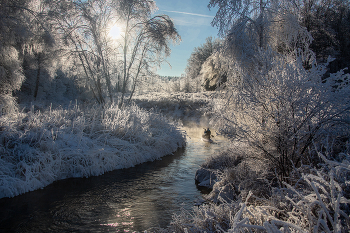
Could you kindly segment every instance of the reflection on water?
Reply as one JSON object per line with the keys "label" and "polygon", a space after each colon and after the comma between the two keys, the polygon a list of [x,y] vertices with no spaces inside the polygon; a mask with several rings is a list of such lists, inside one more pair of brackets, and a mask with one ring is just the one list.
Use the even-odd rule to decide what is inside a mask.
{"label": "reflection on water", "polygon": [[194,178],[195,172],[201,163],[209,156],[229,142],[218,136],[213,137],[215,143],[206,143],[200,140],[204,129],[200,127],[183,127],[188,135],[186,148],[178,150],[174,155],[165,156],[162,160],[145,163],[132,168],[113,171],[97,177],[69,179],[55,182],[43,189],[35,191],[13,198],[6,198],[0,199],[0,232],[63,232],[79,231],[98,232],[110,231],[115,232],[127,232],[142,231],[154,227],[160,227],[164,228],[170,224],[173,213],[179,213],[182,207],[188,210],[201,198],[201,194],[195,185]]}

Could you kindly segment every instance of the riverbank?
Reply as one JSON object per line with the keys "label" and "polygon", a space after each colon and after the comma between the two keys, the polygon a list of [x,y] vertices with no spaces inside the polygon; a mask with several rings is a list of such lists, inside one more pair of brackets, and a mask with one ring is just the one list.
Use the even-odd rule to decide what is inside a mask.
{"label": "riverbank", "polygon": [[116,105],[106,108],[96,107],[82,108],[76,105],[67,108],[51,109],[50,107],[41,111],[34,111],[34,106],[26,112],[22,112],[15,115],[5,115],[0,117],[0,137],[1,141],[0,172],[0,198],[11,197],[30,191],[45,187],[55,181],[72,177],[82,177],[97,176],[112,170],[131,167],[144,162],[158,159],[177,150],[185,145],[185,135],[178,127],[176,123],[172,122],[162,115],[153,111],[146,111],[134,105],[119,109]]}
{"label": "riverbank", "polygon": [[291,178],[295,184],[279,183],[266,170],[266,166],[248,157],[238,148],[223,151],[207,159],[197,171],[196,179],[201,184],[213,190],[205,198],[207,203],[198,207],[194,207],[191,213],[185,212],[174,216],[170,232],[277,232],[349,232],[350,223],[349,192],[350,156],[343,153],[341,162],[327,159],[322,153],[318,154],[321,160],[319,166],[303,166],[295,169]]}

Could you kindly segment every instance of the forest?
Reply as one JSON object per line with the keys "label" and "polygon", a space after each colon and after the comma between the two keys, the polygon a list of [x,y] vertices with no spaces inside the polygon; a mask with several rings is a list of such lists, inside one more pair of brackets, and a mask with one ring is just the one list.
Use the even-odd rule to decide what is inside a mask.
{"label": "forest", "polygon": [[[189,58],[184,76],[178,77],[162,77],[157,74],[157,69],[171,53],[170,46],[180,43],[181,37],[169,15],[156,15],[156,0],[2,0],[0,6],[0,198],[12,197],[47,186],[55,181],[73,177],[88,177],[158,159],[186,145],[186,134],[181,129],[182,123],[189,118],[194,119],[185,106],[209,117],[210,125],[231,141],[231,146],[208,158],[194,176],[199,184],[212,190],[205,198],[205,204],[193,208],[193,212],[175,215],[169,229],[158,229],[157,232],[350,232],[350,71],[350,2],[346,0],[292,0],[276,1],[208,0],[208,8],[218,10],[211,24],[219,29],[218,38],[208,37],[205,43],[195,48]],[[169,93],[176,94],[176,99],[169,98]]]}

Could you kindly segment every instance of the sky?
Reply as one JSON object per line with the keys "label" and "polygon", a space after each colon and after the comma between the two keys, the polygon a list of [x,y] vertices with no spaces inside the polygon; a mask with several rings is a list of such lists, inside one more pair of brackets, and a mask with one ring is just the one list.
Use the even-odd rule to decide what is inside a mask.
{"label": "sky", "polygon": [[202,45],[207,37],[211,36],[214,38],[218,38],[218,29],[211,26],[211,22],[216,13],[216,9],[209,10],[207,6],[210,0],[155,0],[159,9],[155,14],[165,14],[172,18],[179,33],[182,41],[177,45],[172,45],[171,48],[172,51],[170,57],[166,58],[169,64],[165,63],[158,70],[157,74],[164,76],[180,76],[185,73],[188,58],[189,58],[194,48]]}

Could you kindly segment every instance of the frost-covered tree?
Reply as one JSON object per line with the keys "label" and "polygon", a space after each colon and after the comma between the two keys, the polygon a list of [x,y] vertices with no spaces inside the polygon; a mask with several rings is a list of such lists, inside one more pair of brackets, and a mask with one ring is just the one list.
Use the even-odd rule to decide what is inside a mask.
{"label": "frost-covered tree", "polygon": [[[121,92],[120,99],[117,100],[121,106],[127,91],[131,91],[131,98],[137,84],[140,76],[148,75],[154,65],[158,65],[162,61],[163,57],[169,55],[170,51],[169,46],[170,41],[180,39],[171,19],[167,15],[155,16],[151,16],[156,8],[154,1],[139,1],[131,0],[109,1],[96,0],[94,1],[66,1],[62,0],[56,1],[47,1],[51,9],[50,14],[55,20],[64,41],[71,48],[68,52],[74,63],[78,65],[81,77],[85,78],[81,84],[85,86],[90,91],[97,102],[101,104],[106,103],[106,97],[108,97],[110,102],[114,101],[115,92]],[[113,38],[109,35],[110,29],[113,25],[117,25],[121,29],[119,38]]]}
{"label": "frost-covered tree", "polygon": [[84,33],[84,38],[83,42],[80,42],[80,46],[82,43],[84,48],[91,51],[92,58],[94,66],[98,75],[105,80],[107,91],[110,101],[113,102],[113,96],[111,79],[109,67],[108,51],[109,51],[108,45],[106,42],[106,28],[110,20],[112,20],[112,12],[109,5],[111,3],[107,1],[87,1],[86,3],[82,3],[78,5],[79,9],[82,13],[83,17],[83,21],[87,23],[86,31]]}
{"label": "frost-covered tree", "polygon": [[13,95],[13,91],[19,90],[24,79],[21,59],[19,51],[20,51],[20,46],[26,39],[30,32],[27,22],[30,12],[26,9],[29,9],[30,1],[25,0],[19,1],[7,1],[5,0],[0,3],[0,61],[0,98],[1,112],[3,113],[12,111],[16,109],[16,101]]}
{"label": "frost-covered tree", "polygon": [[347,81],[350,77],[341,71],[333,75],[326,81],[322,80],[326,71],[325,67],[315,64],[314,54],[310,49],[312,38],[309,32],[298,21],[300,14],[297,8],[289,7],[291,2],[259,1],[255,2],[241,1],[211,0],[210,6],[219,6],[218,12],[212,24],[219,26],[222,33],[226,33],[225,46],[219,55],[220,64],[228,68],[228,80],[222,102],[216,104],[218,115],[217,122],[222,133],[233,138],[247,142],[253,150],[255,158],[264,160],[278,175],[280,180],[286,180],[294,168],[306,163],[313,163],[312,158],[306,156],[306,152],[312,144],[318,142],[326,135],[347,135],[350,104],[350,91]]}
{"label": "frost-covered tree", "polygon": [[14,97],[13,98],[13,93],[15,90],[19,90],[24,79],[24,76],[22,70],[21,63],[18,57],[18,51],[12,46],[5,45],[0,43],[0,84],[1,82],[0,89],[0,97],[1,113],[6,113],[14,111],[16,108],[16,101]]}
{"label": "frost-covered tree", "polygon": [[236,32],[241,34],[240,37],[245,36],[246,44],[253,43],[259,47],[265,47],[268,36],[268,28],[272,21],[272,17],[282,5],[277,1],[270,0],[248,1],[236,0],[232,1],[224,0],[211,0],[208,6],[210,8],[219,7],[215,17],[212,22],[212,25],[219,28],[219,34],[223,37],[229,34],[232,34]]}
{"label": "frost-covered tree", "polygon": [[[30,8],[32,12],[31,17],[27,19],[28,27],[31,33],[26,36],[26,43],[21,44],[21,54],[23,61],[22,66],[27,80],[23,84],[19,96],[35,100],[39,97],[42,99],[46,99],[51,90],[50,84],[51,82],[60,59],[60,49],[61,51],[60,41],[55,32],[55,28],[47,14],[48,10],[49,10],[42,1],[33,1]],[[42,95],[39,94],[40,91]]]}
{"label": "frost-covered tree", "polygon": [[192,79],[195,79],[199,75],[202,68],[203,63],[215,52],[217,51],[220,45],[220,41],[218,39],[214,39],[211,37],[207,37],[205,43],[195,48],[194,49],[190,56],[190,57],[187,62],[186,72],[186,76]]}
{"label": "frost-covered tree", "polygon": [[[313,158],[309,157],[308,150],[315,143],[319,142],[328,136],[335,137],[348,134],[349,127],[348,123],[350,106],[350,87],[344,83],[350,76],[340,72],[331,76],[325,83],[322,78],[326,70],[324,66],[312,66],[308,71],[304,68],[302,60],[293,56],[280,55],[276,56],[272,50],[262,51],[255,55],[260,64],[247,70],[238,64],[231,64],[226,89],[221,102],[216,103],[218,117],[215,121],[223,134],[228,136],[235,140],[246,141],[251,147],[255,158],[260,159],[270,165],[271,171],[276,171],[280,179],[288,182],[287,178],[295,167],[305,164],[313,163]],[[343,80],[343,86],[337,89],[333,89],[339,80]]]}
{"label": "frost-covered tree", "polygon": [[160,15],[152,16],[152,13],[157,9],[154,0],[123,0],[116,3],[116,8],[118,10],[120,17],[122,32],[121,52],[123,65],[121,75],[121,98],[118,103],[122,107],[126,91],[128,85],[131,84],[131,94],[129,100],[131,99],[139,80],[140,74],[148,75],[152,66],[161,64],[159,63],[163,61],[163,58],[170,54],[170,50],[169,43],[178,41],[180,37],[171,19],[165,15]]}
{"label": "frost-covered tree", "polygon": [[216,89],[227,81],[227,69],[223,64],[218,57],[218,53],[215,53],[208,57],[201,67],[200,76],[204,90],[211,91],[215,90]]}
{"label": "frost-covered tree", "polygon": [[[336,0],[326,1],[315,1],[311,0],[295,1],[286,0],[282,1],[260,0],[262,1],[243,1],[211,0],[209,4],[210,8],[218,7],[218,11],[212,23],[213,26],[218,26],[220,35],[229,37],[233,44],[239,45],[237,54],[244,52],[246,59],[260,48],[268,46],[274,46],[274,49],[279,52],[287,52],[298,48],[299,52],[303,52],[305,67],[309,66],[314,58],[307,50],[305,52],[305,47],[312,39],[311,49],[316,55],[319,62],[326,62],[328,55],[338,58],[331,63],[332,73],[348,66],[349,42],[349,2]],[[306,32],[310,32],[308,37]],[[284,39],[280,37],[289,37]]]}
{"label": "frost-covered tree", "polygon": [[254,55],[261,49],[265,49],[269,47],[280,53],[289,53],[296,50],[303,59],[306,65],[312,63],[313,58],[313,54],[308,48],[312,40],[311,36],[305,28],[300,25],[299,20],[300,15],[299,4],[292,1],[275,1],[271,0],[249,1],[245,1],[237,0],[233,1],[223,0],[211,0],[208,6],[209,8],[218,7],[217,13],[211,25],[218,27],[220,35],[225,37],[226,43],[225,51],[226,50],[239,62],[244,62],[246,66],[255,64]]}
{"label": "frost-covered tree", "polygon": [[[4,69],[8,80],[10,76],[13,81],[11,85],[3,85],[8,95],[15,96],[18,101],[32,101],[37,99],[46,100],[49,96],[54,97],[55,90],[52,90],[52,83],[57,67],[62,67],[60,60],[63,55],[62,51],[64,47],[61,41],[60,35],[56,31],[57,28],[49,14],[51,9],[41,0],[25,0],[21,1],[3,1],[0,6],[1,10],[1,25],[2,29],[1,42],[3,50],[1,54],[3,57]],[[9,105],[13,105],[15,97],[7,98]],[[17,71],[11,71],[8,69],[14,69],[15,66]],[[10,63],[12,68],[8,67]],[[16,83],[15,87],[12,85]],[[12,86],[11,90],[8,89]]]}
{"label": "frost-covered tree", "polygon": [[317,62],[325,62],[329,55],[337,59],[330,63],[330,72],[335,72],[342,68],[349,67],[350,53],[350,6],[348,1],[330,0],[332,1],[305,1],[301,8],[301,25],[305,26],[311,34],[313,38],[313,41],[310,47],[316,54]]}
{"label": "frost-covered tree", "polygon": [[109,25],[114,19],[115,13],[111,5],[113,1],[81,1],[49,0],[44,2],[49,9],[47,15],[56,29],[58,35],[64,52],[65,56],[61,57],[62,61],[60,68],[69,72],[74,71],[73,77],[79,74],[77,80],[80,86],[85,89],[85,93],[88,93],[99,103],[104,105],[106,96],[113,102],[113,86],[111,73],[114,67],[111,65],[110,56],[112,52],[108,39]]}
{"label": "frost-covered tree", "polygon": [[83,78],[81,85],[91,92],[96,101],[101,104],[105,104],[105,97],[108,96],[113,102],[112,83],[110,73],[110,68],[109,57],[110,49],[107,43],[108,25],[113,19],[114,15],[109,1],[67,1],[63,0],[55,1],[46,1],[46,4],[50,7],[49,16],[55,20],[55,24],[61,36],[64,43],[68,46],[66,61],[75,63],[79,67],[78,71]]}

